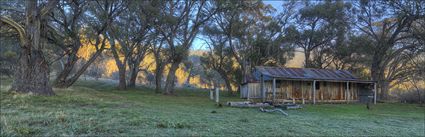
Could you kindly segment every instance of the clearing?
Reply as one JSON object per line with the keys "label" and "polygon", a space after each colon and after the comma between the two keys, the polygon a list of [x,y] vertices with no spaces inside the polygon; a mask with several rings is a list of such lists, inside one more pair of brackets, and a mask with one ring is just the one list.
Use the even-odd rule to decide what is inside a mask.
{"label": "clearing", "polygon": [[[6,91],[10,86],[10,80],[1,79],[1,121],[1,136],[27,135],[60,136],[68,135],[73,136],[91,136],[95,135],[104,136],[124,136],[137,135],[160,136],[279,136],[286,135],[317,136],[362,136],[366,135],[377,136],[425,136],[424,118],[425,120],[425,109],[414,104],[378,104],[367,110],[365,105],[359,104],[337,104],[305,105],[303,109],[285,111],[290,115],[286,117],[276,113],[265,113],[259,112],[258,108],[246,108],[216,107],[213,101],[209,100],[208,93],[201,90],[194,90],[182,89],[177,91],[178,96],[166,96],[154,93],[152,89],[141,87],[125,91],[118,91],[110,83],[95,81],[82,81],[68,89],[54,89],[57,95],[52,97],[31,96]],[[228,97],[222,96],[221,102],[240,100],[236,97]]]}

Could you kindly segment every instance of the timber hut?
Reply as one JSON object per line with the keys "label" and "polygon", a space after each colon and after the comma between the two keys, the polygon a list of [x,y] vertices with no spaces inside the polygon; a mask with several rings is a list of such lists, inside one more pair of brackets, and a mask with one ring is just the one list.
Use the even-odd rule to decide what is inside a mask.
{"label": "timber hut", "polygon": [[247,77],[247,82],[240,85],[241,94],[241,98],[252,99],[260,99],[264,102],[268,101],[276,103],[294,102],[310,102],[314,104],[317,102],[330,103],[347,102],[368,102],[372,97],[375,104],[376,102],[376,84],[374,81],[362,80],[355,76],[350,72],[346,70],[317,69],[309,68],[293,68],[273,67],[257,66],[251,76]]}

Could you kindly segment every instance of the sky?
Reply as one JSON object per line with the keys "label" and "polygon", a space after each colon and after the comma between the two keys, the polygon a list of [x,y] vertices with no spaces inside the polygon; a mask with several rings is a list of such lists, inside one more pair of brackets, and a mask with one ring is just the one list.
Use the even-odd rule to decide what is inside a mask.
{"label": "sky", "polygon": [[273,6],[277,11],[278,12],[280,12],[282,9],[282,5],[283,1],[281,0],[264,0],[262,1],[266,4],[269,4]]}
{"label": "sky", "polygon": [[[204,41],[199,38],[197,38],[193,41],[193,45],[191,49],[194,50],[208,50],[208,48],[204,42]],[[279,13],[282,9],[282,5],[283,1],[281,0],[264,0],[263,1],[265,4],[269,4],[275,8],[277,10],[276,13]],[[201,37],[200,35],[197,37]]]}

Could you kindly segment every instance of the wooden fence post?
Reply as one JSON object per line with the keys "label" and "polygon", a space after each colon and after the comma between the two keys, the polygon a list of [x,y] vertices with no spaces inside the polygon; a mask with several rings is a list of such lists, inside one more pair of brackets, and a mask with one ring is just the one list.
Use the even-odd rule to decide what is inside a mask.
{"label": "wooden fence post", "polygon": [[211,88],[210,93],[210,100],[214,100],[214,93],[212,92],[214,92]]}
{"label": "wooden fence post", "polygon": [[217,88],[215,89],[216,95],[216,100],[215,100],[218,105],[219,101],[219,89]]}

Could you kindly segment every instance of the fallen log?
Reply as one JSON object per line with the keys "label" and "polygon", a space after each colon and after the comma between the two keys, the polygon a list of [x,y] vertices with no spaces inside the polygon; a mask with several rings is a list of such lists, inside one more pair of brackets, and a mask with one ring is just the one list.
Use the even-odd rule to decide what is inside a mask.
{"label": "fallen log", "polygon": [[303,107],[301,105],[295,104],[284,104],[276,106],[277,107],[285,109],[285,110],[290,109],[300,109]]}
{"label": "fallen log", "polygon": [[233,107],[267,107],[271,105],[267,103],[253,103],[248,101],[245,101],[241,102],[227,102],[227,105]]}

